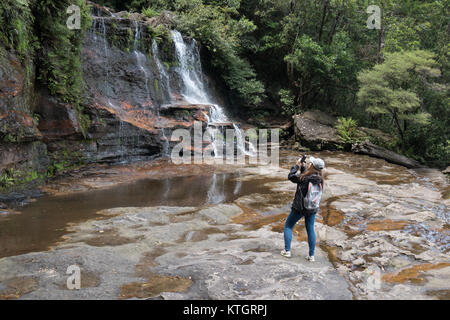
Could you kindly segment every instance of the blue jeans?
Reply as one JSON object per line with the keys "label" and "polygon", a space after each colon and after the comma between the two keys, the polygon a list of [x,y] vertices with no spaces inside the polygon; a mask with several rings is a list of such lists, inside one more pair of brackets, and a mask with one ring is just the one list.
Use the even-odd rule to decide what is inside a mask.
{"label": "blue jeans", "polygon": [[[292,235],[292,230],[295,225],[304,215],[303,213],[299,213],[293,210],[292,209],[287,219],[285,224],[284,231],[285,251],[290,251],[291,247]],[[305,225],[308,237],[309,252],[309,256],[314,256],[315,246],[316,239],[314,229],[314,222],[316,213],[309,216],[305,216]]]}

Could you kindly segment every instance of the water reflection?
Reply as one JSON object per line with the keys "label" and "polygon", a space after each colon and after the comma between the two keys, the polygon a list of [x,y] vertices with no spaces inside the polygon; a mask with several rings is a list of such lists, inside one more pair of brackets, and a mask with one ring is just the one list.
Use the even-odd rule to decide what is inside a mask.
{"label": "water reflection", "polygon": [[208,191],[207,196],[208,194],[207,203],[214,204],[218,204],[224,202],[225,198],[225,175],[223,174],[219,176],[215,173],[213,175],[212,182]]}
{"label": "water reflection", "polygon": [[140,180],[130,184],[118,186],[108,189],[85,192],[61,196],[52,196],[41,198],[21,209],[21,214],[0,218],[0,257],[8,256],[47,249],[51,245],[55,244],[63,235],[67,233],[66,228],[70,223],[78,223],[97,216],[96,212],[103,209],[120,207],[181,206],[201,206],[205,204],[214,204],[230,202],[241,196],[253,193],[269,193],[270,191],[262,181],[255,180],[243,182],[235,180],[240,176],[235,173],[214,174],[210,175],[182,176],[162,179],[150,179]]}

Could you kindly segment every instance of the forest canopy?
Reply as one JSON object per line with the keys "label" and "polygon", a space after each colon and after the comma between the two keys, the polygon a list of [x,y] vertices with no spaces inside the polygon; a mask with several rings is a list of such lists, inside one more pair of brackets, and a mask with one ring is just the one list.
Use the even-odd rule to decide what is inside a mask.
{"label": "forest canopy", "polygon": [[[274,115],[288,118],[309,109],[318,109],[338,116],[354,119],[358,125],[380,129],[396,137],[390,148],[421,161],[443,166],[449,164],[449,129],[450,125],[449,90],[450,17],[448,0],[236,0],[94,0],[117,11],[125,10],[138,12],[152,18],[167,9],[177,16],[177,29],[185,35],[193,37],[201,44],[209,67],[228,90],[232,103],[255,120]],[[53,25],[45,18],[37,22],[41,31],[37,37],[55,45],[36,48],[45,59],[40,65],[43,79],[54,92],[77,92],[81,86],[79,74],[71,80],[63,78],[66,70],[76,64],[63,49],[65,40],[71,40],[62,33],[58,35],[58,24]],[[56,8],[52,1],[39,1],[35,11],[50,12]],[[26,56],[25,39],[4,39],[15,43],[19,52]],[[380,8],[379,25],[373,29],[374,11],[367,9],[374,5]],[[0,34],[15,34],[1,23]],[[51,61],[64,60],[63,68],[56,68]],[[24,28],[18,18],[12,22],[16,29]],[[80,47],[80,38],[71,48],[75,53]],[[6,4],[1,15],[0,19],[8,18]],[[76,99],[66,94],[68,101]]]}
{"label": "forest canopy", "polygon": [[[312,108],[355,119],[358,124],[381,129],[396,136],[396,142],[390,148],[421,160],[443,165],[448,164],[450,115],[448,90],[450,45],[449,0],[412,1],[408,0],[227,0],[148,0],[116,1],[101,1],[117,10],[131,10],[156,14],[164,10],[170,10],[178,15],[178,29],[194,37],[210,51],[211,65],[237,99],[243,110],[258,116],[268,108],[287,117]],[[368,29],[368,19],[372,13],[367,11],[368,5],[377,5],[381,9],[380,28]]]}

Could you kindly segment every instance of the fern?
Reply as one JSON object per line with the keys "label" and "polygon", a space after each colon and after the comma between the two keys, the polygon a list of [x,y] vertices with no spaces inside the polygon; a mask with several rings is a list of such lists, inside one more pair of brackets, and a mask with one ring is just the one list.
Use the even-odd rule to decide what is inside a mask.
{"label": "fern", "polygon": [[339,136],[342,141],[346,143],[352,143],[356,141],[357,137],[357,121],[353,119],[350,117],[348,118],[343,117],[339,118],[335,127],[336,127]]}

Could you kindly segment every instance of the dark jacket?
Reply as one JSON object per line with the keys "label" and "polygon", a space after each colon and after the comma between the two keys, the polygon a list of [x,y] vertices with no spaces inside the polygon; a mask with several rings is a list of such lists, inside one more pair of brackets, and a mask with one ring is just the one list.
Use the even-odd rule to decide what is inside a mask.
{"label": "dark jacket", "polygon": [[[294,165],[291,169],[288,178],[290,181],[297,184],[297,188],[294,199],[292,204],[292,208],[299,213],[307,214],[308,216],[316,212],[309,212],[303,209],[303,199],[304,195],[306,195],[309,182],[311,182],[314,184],[322,184],[322,179],[319,175],[315,174],[307,176],[301,181],[299,177],[296,172],[300,169],[298,165]],[[302,166],[301,169],[300,174],[305,171],[306,167]]]}

